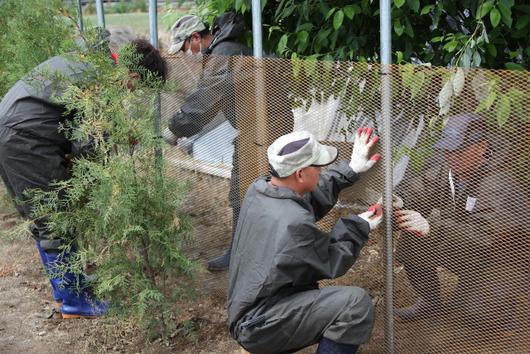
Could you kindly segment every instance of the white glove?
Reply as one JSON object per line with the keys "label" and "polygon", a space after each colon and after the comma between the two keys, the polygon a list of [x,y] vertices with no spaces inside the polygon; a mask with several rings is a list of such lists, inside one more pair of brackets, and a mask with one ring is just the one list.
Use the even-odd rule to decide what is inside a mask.
{"label": "white glove", "polygon": [[424,237],[429,234],[430,228],[428,221],[418,212],[413,210],[400,210],[395,212],[395,216],[397,220],[398,227],[403,230],[408,231],[420,237]]}
{"label": "white glove", "polygon": [[[394,209],[402,209],[404,205],[402,198],[400,198],[397,194],[393,194],[392,196],[393,202],[392,200],[392,205]],[[377,204],[379,204],[383,206],[383,195],[377,202]]]}
{"label": "white glove", "polygon": [[381,158],[381,154],[377,153],[369,157],[370,150],[373,145],[378,141],[379,137],[376,134],[372,139],[371,136],[373,131],[372,128],[359,128],[355,136],[355,140],[352,152],[351,160],[349,165],[354,172],[359,173],[367,171]]}
{"label": "white glove", "polygon": [[373,230],[378,227],[381,222],[383,218],[383,212],[381,206],[382,205],[376,204],[369,207],[368,211],[365,212],[358,215],[361,218],[367,222],[368,222],[370,229],[370,231]]}
{"label": "white glove", "polygon": [[166,127],[162,134],[162,137],[165,142],[173,146],[177,144],[177,139],[178,139],[176,135],[174,135],[168,127]]}

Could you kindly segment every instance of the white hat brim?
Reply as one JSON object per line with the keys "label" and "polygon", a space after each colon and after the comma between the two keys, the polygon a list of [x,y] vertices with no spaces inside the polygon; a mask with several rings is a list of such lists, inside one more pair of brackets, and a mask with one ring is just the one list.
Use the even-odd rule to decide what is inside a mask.
{"label": "white hat brim", "polygon": [[332,163],[337,159],[338,155],[338,149],[335,147],[327,145],[320,144],[319,154],[318,157],[311,165],[316,166],[326,166]]}
{"label": "white hat brim", "polygon": [[178,53],[181,49],[185,41],[181,41],[181,42],[174,44],[171,45],[168,51],[168,54],[174,54]]}

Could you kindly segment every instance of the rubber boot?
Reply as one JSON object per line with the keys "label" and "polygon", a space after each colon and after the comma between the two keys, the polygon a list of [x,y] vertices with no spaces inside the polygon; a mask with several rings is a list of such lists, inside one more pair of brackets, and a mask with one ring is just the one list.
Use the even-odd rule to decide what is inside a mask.
{"label": "rubber boot", "polygon": [[355,354],[360,346],[354,345],[338,343],[330,340],[326,338],[322,338],[319,343],[318,350],[317,348],[316,354]]}
{"label": "rubber boot", "polygon": [[395,315],[401,320],[406,322],[418,320],[423,318],[436,316],[442,307],[440,292],[440,284],[435,269],[426,265],[410,263],[406,263],[405,268],[407,275],[412,286],[419,296],[416,302],[411,306],[395,310]]}
{"label": "rubber boot", "polygon": [[213,259],[207,262],[207,269],[210,271],[223,271],[228,269],[229,267],[230,261],[231,251],[232,250],[228,249],[224,252],[224,254]]}
{"label": "rubber boot", "polygon": [[[61,311],[63,319],[76,318],[93,318],[105,314],[108,309],[108,303],[95,299],[85,287],[86,283],[84,277],[80,277],[69,271],[66,271],[61,278],[51,276],[50,280],[57,290],[63,301],[61,307]],[[56,252],[46,252],[48,268],[52,275],[60,267],[65,267],[68,263],[69,253],[63,254]],[[78,283],[81,289],[76,288]]]}
{"label": "rubber boot", "polygon": [[[53,292],[54,306],[56,311],[60,312],[61,304],[62,306],[62,298],[59,291],[58,290],[52,281],[50,279],[50,283],[52,287]],[[35,243],[38,250],[47,275],[51,274],[50,273],[48,267],[47,256],[45,252],[43,250],[40,244],[40,241],[36,240],[35,239]]]}

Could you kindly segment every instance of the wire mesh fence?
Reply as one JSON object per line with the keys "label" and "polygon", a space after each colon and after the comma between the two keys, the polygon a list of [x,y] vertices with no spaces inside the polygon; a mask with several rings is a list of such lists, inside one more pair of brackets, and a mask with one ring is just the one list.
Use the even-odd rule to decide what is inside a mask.
{"label": "wire mesh fence", "polygon": [[[447,352],[470,353],[522,353],[528,351],[529,316],[528,269],[529,260],[530,134],[528,85],[530,78],[527,72],[453,69],[394,64],[391,69],[392,101],[391,109],[393,188],[402,203],[395,208],[393,244],[396,258],[393,265],[395,318],[395,349],[401,353],[428,353]],[[189,256],[202,263],[224,252],[230,246],[233,218],[237,216],[240,201],[250,183],[258,176],[269,173],[265,150],[274,139],[294,129],[311,131],[318,139],[339,148],[339,159],[349,159],[355,130],[364,125],[381,132],[381,78],[379,65],[363,63],[341,63],[295,60],[213,57],[200,60],[189,57],[169,57],[171,89],[162,95],[162,130],[181,108],[196,126],[203,127],[164,152],[175,178],[189,181],[193,186],[185,209],[194,218],[194,239],[186,246]],[[383,227],[373,232],[356,265],[341,278],[322,282],[321,287],[333,284],[361,286],[369,291],[376,307],[376,325],[370,342],[361,348],[364,353],[385,352],[385,236]],[[329,231],[340,215],[361,212],[380,198],[385,188],[383,172],[380,166],[362,176],[361,181],[341,194],[339,203],[318,225]],[[226,273],[203,273],[204,287],[216,295],[224,296],[227,284]]]}

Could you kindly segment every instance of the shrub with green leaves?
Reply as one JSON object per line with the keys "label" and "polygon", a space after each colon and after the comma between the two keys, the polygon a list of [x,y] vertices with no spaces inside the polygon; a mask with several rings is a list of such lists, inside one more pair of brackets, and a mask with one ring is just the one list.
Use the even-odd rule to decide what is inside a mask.
{"label": "shrub with green leaves", "polygon": [[[466,0],[462,1],[446,0],[433,1],[419,0],[393,0],[391,5],[392,47],[395,63],[410,62],[414,58],[441,67],[449,64],[467,67],[477,67],[519,69],[528,69],[530,53],[529,39],[530,33],[530,6],[527,2],[510,0]],[[380,2],[371,0],[262,0],[264,40],[263,46],[266,51],[285,57],[307,57],[328,60],[379,61],[379,20]],[[216,15],[231,9],[244,14],[250,26],[251,20],[251,0],[199,0],[202,15],[210,20]]]}
{"label": "shrub with green leaves", "polygon": [[[158,335],[163,337],[171,327],[171,313],[175,310],[172,295],[175,291],[175,278],[191,274],[194,264],[181,252],[181,244],[190,234],[190,220],[178,210],[189,190],[187,185],[166,176],[166,167],[158,152],[163,144],[154,127],[155,101],[163,83],[148,73],[144,82],[136,81],[134,90],[130,92],[130,71],[139,71],[138,57],[131,48],[125,47],[119,53],[119,64],[115,65],[107,52],[85,52],[67,56],[71,61],[87,63],[87,72],[83,79],[68,83],[56,100],[74,116],[73,120],[61,127],[70,140],[91,141],[92,152],[83,157],[73,159],[72,177],[68,180],[55,183],[53,192],[34,191],[33,197],[38,203],[34,217],[45,218],[52,232],[76,246],[77,251],[68,270],[81,275],[90,265],[95,265],[95,282],[92,288],[98,297],[109,300],[115,313],[138,318],[141,324]],[[94,42],[87,38],[88,43]]]}
{"label": "shrub with green leaves", "polygon": [[37,65],[52,56],[74,49],[75,21],[68,21],[69,11],[65,9],[62,0],[2,0],[0,6],[0,98],[21,78]]}

